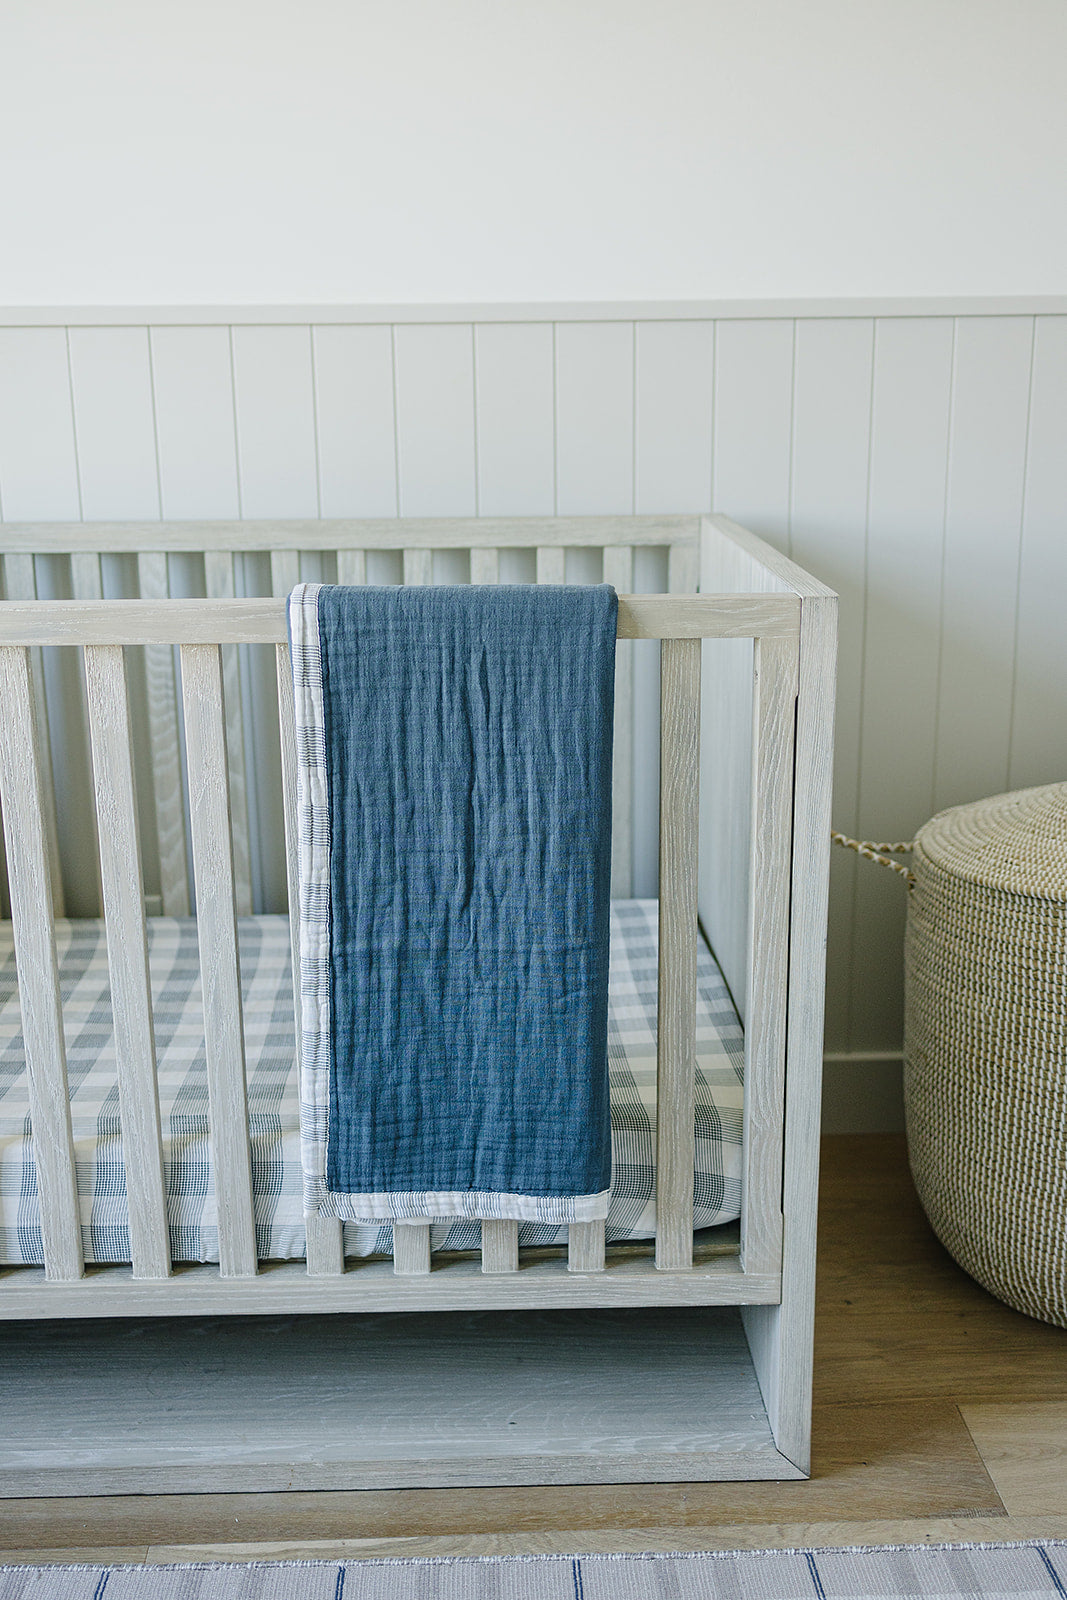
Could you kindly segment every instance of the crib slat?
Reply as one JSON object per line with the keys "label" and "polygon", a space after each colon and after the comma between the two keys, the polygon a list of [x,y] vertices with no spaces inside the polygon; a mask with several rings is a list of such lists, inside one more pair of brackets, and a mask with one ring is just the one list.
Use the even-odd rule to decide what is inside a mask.
{"label": "crib slat", "polygon": [[403,553],[403,581],[405,585],[420,585],[427,586],[433,584],[433,552],[429,549],[416,549],[406,548]]}
{"label": "crib slat", "polygon": [[[612,898],[629,899],[632,895],[633,713],[633,655],[631,647],[623,647],[616,654],[613,753],[612,843],[611,892]],[[628,546],[605,546],[603,552],[603,578],[620,593],[631,593],[633,588],[633,548]]]}
{"label": "crib slat", "polygon": [[697,588],[698,566],[698,551],[695,542],[671,543],[668,553],[668,591],[672,594],[694,593]]}
{"label": "crib slat", "polygon": [[605,1270],[605,1222],[570,1223],[568,1230],[568,1271],[573,1272],[599,1272]]}
{"label": "crib slat", "polygon": [[26,1061],[46,1278],[63,1281],[82,1277],[83,1260],[50,879],[34,689],[28,651],[18,647],[0,647],[0,701],[5,709],[0,721],[0,781],[22,1025]]}
{"label": "crib slat", "polygon": [[[43,815],[54,916],[65,916],[65,898],[61,875],[55,807],[55,794],[42,656],[40,649],[32,649],[30,657],[30,666],[35,706],[35,716],[38,733],[38,754],[43,796]],[[24,553],[9,553],[3,556],[5,598],[10,601],[36,599],[36,581],[33,555]]]}
{"label": "crib slat", "polygon": [[688,1269],[692,1266],[693,1222],[698,808],[700,684],[701,641],[667,639],[662,645],[661,684],[660,864],[657,1089],[657,1203],[656,1266],[662,1270]]}
{"label": "crib slat", "polygon": [[421,1221],[396,1221],[393,1226],[393,1252],[394,1274],[403,1276],[426,1275],[431,1271],[430,1223]]}
{"label": "crib slat", "polygon": [[212,1149],[217,1207],[221,1274],[233,1277],[253,1276],[258,1271],[253,1211],[242,1008],[238,968],[233,853],[231,844],[222,658],[219,646],[182,645],[181,663],[204,1020]]}
{"label": "crib slat", "polygon": [[[285,644],[276,646],[276,659],[286,860],[294,1005],[294,1047],[299,1058],[301,1042],[300,941],[299,932],[299,869],[297,835],[297,760],[294,692],[289,647]],[[336,1276],[344,1273],[343,1234],[341,1220],[305,1213],[306,1257],[308,1274],[314,1276]]]}
{"label": "crib slat", "polygon": [[122,646],[106,645],[85,648],[85,673],[98,825],[101,875],[114,1025],[132,1265],[134,1278],[165,1278],[171,1269],[153,1024],[126,664]]}
{"label": "crib slat", "polygon": [[[249,828],[240,658],[237,645],[226,645],[223,650],[226,703],[230,804],[233,829],[233,848],[237,915],[248,915],[252,911],[249,842]],[[207,593],[210,598],[233,598],[236,590],[233,553],[224,551],[205,551],[205,572]]]}
{"label": "crib slat", "polygon": [[[144,646],[149,733],[152,767],[152,781],[159,861],[162,914],[182,918],[190,913],[189,882],[179,738],[178,691],[173,645],[154,643]],[[166,599],[170,593],[166,552],[144,552],[138,555],[138,585],[141,598],[148,600]]]}
{"label": "crib slat", "polygon": [[503,1273],[518,1271],[518,1222],[513,1220],[483,1220],[481,1224],[481,1264],[483,1273]]}
{"label": "crib slat", "polygon": [[296,550],[272,551],[270,557],[271,579],[271,591],[273,595],[283,597],[288,595],[300,580],[300,561],[299,554]]}
{"label": "crib slat", "polygon": [[98,600],[103,598],[103,590],[100,554],[88,551],[74,551],[70,555],[72,595],[77,600]]}
{"label": "crib slat", "polygon": [[561,584],[565,583],[566,553],[564,547],[552,546],[536,548],[536,583]]}
{"label": "crib slat", "polygon": [[337,567],[338,583],[345,585],[362,585],[366,583],[366,550],[340,550],[337,554]]}
{"label": "crib slat", "polygon": [[475,584],[497,584],[499,580],[499,552],[498,548],[480,547],[472,547],[470,551],[470,583]]}
{"label": "crib slat", "polygon": [[745,1038],[745,1075],[741,1239],[742,1260],[746,1271],[779,1271],[782,1251],[782,1110],[784,1095],[790,894],[791,819],[797,666],[796,646],[787,640],[758,639],[755,645],[753,795],[749,877],[749,944]]}

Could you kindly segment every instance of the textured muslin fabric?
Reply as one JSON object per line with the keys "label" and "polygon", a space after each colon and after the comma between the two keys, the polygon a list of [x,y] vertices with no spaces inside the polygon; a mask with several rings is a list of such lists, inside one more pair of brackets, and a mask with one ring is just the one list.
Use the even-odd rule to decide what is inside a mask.
{"label": "textured muslin fabric", "polygon": [[298,738],[306,1195],[310,1210],[351,1220],[458,1216],[566,1223],[605,1217],[610,1183],[607,1010],[612,735],[617,598],[610,586],[300,587],[289,600]]}

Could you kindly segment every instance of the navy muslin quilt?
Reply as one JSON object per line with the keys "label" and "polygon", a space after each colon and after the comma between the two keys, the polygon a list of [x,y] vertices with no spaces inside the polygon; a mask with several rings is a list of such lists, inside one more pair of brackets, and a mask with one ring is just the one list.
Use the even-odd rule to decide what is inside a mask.
{"label": "navy muslin quilt", "polygon": [[302,1056],[302,1139],[307,1209],[348,1220],[458,1216],[567,1223],[605,1217],[610,1183],[607,1011],[612,727],[617,598],[610,586],[339,587],[306,584],[294,589],[289,608],[298,737]]}

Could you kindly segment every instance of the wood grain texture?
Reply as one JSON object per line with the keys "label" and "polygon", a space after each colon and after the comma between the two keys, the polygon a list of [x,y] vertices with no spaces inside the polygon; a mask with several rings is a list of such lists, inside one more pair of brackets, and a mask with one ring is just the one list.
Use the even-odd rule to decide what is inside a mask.
{"label": "wood grain texture", "polygon": [[135,1277],[153,1279],[170,1275],[170,1255],[153,1020],[126,665],[121,646],[89,646],[84,653],[113,1023],[118,1080],[132,1269]]}
{"label": "wood grain texture", "polygon": [[783,1215],[782,1304],[762,1311],[749,1308],[742,1315],[763,1395],[780,1450],[799,1466],[809,1470],[816,1251],[815,1221],[818,1179],[826,925],[836,643],[836,598],[826,594],[806,596],[803,601],[797,701],[792,845],[782,1210]]}
{"label": "wood grain texture", "polygon": [[[633,775],[634,771],[633,724],[633,653],[625,648],[616,652],[613,745],[612,831],[611,894],[613,898],[631,898],[633,879]],[[605,546],[603,553],[603,581],[613,586],[618,593],[630,593],[633,588],[633,549],[628,546]]]}
{"label": "wood grain texture", "polygon": [[[295,722],[295,698],[289,645],[277,644],[275,659],[278,700],[280,751],[291,963],[293,977],[294,1047],[299,1058],[302,1042],[301,1021],[298,1010],[300,959],[299,923],[299,882],[297,832],[297,756]],[[337,1219],[305,1214],[307,1272],[312,1276],[340,1276],[344,1270],[342,1223]]]}
{"label": "wood grain texture", "polygon": [[161,522],[154,520],[37,523],[16,521],[2,523],[4,551],[27,553],[65,553],[82,548],[135,554],[143,550],[260,552],[278,548],[311,550],[432,548],[468,548],[480,544],[526,550],[540,545],[591,546],[619,543],[658,547],[696,538],[700,519],[691,515],[618,515],[483,517],[445,516],[225,519]]}
{"label": "wood grain texture", "polygon": [[221,1276],[217,1267],[185,1265],[164,1286],[133,1279],[127,1267],[100,1267],[73,1288],[47,1283],[40,1268],[25,1267],[6,1269],[0,1293],[0,1320],[42,1317],[185,1316],[357,1311],[609,1308],[626,1306],[778,1304],[781,1293],[781,1277],[742,1273],[737,1261],[736,1235],[724,1246],[703,1241],[694,1250],[693,1271],[664,1274],[654,1270],[649,1246],[610,1250],[604,1272],[578,1282],[569,1272],[563,1251],[523,1251],[517,1271],[483,1274],[479,1257],[436,1258],[428,1278],[397,1277],[390,1260],[350,1262],[341,1277],[310,1277],[301,1261],[263,1263],[255,1279]]}
{"label": "wood grain texture", "polygon": [[184,645],[180,653],[189,775],[190,803],[213,1165],[221,1271],[225,1277],[254,1277],[257,1263],[252,1194],[242,1009],[238,967],[234,874],[231,839],[222,660],[218,646]]}
{"label": "wood grain texture", "polygon": [[[40,766],[43,813],[54,915],[62,917],[65,913],[65,898],[60,859],[55,801],[55,788],[43,665],[39,648],[30,653],[30,670],[33,689],[35,722],[38,733],[37,755]],[[34,602],[36,598],[36,579],[33,555],[9,553],[3,556],[4,597],[6,602]]]}
{"label": "wood grain texture", "polygon": [[[226,646],[223,651],[229,800],[233,847],[237,915],[249,915],[252,909],[248,792],[241,658],[235,646]],[[236,593],[236,578],[233,554],[209,549],[204,554],[207,595],[213,599],[232,599]]]}
{"label": "wood grain texture", "polygon": [[367,583],[366,564],[366,550],[359,550],[339,550],[337,554],[337,566],[338,584],[357,585]]}
{"label": "wood grain texture", "polygon": [[393,1226],[393,1271],[401,1276],[420,1276],[430,1274],[431,1264],[430,1223],[417,1221],[413,1222],[395,1222]]}
{"label": "wood grain texture", "polygon": [[601,1221],[571,1224],[568,1229],[568,1271],[573,1272],[602,1272],[605,1268],[605,1223]]}
{"label": "wood grain texture", "polygon": [[749,879],[749,945],[745,1039],[745,1080],[742,1200],[742,1257],[754,1271],[779,1270],[782,1256],[782,1154],[786,1029],[790,951],[791,847],[793,807],[794,725],[798,675],[798,649],[791,641],[760,639],[755,644],[752,814]]}
{"label": "wood grain texture", "polygon": [[403,550],[403,584],[427,586],[433,584],[433,551],[426,549]]}
{"label": "wood grain texture", "polygon": [[[1065,1537],[1067,1517],[1005,1517],[1000,1497],[957,1407],[969,1411],[974,1390],[1005,1411],[1004,1372],[1010,1369],[1023,1428],[1032,1402],[1067,1399],[1063,1331],[1025,1318],[992,1299],[958,1269],[929,1232],[910,1183],[902,1137],[836,1137],[824,1141],[813,1475],[808,1483],[702,1483],[353,1492],[150,1496],[11,1500],[4,1505],[5,1560],[61,1546],[101,1547],[150,1545],[192,1560],[197,1548],[218,1558],[322,1554],[342,1540],[349,1554],[470,1554],[540,1550],[752,1548]],[[1059,1466],[1050,1461],[1047,1492],[1060,1489]]]}
{"label": "wood grain texture", "polygon": [[700,642],[669,640],[662,646],[661,683],[659,962],[657,1012],[656,1267],[662,1271],[686,1270],[693,1264],[693,1216],[697,901],[697,798],[699,786]]}
{"label": "wood grain texture", "polygon": [[1064,1400],[1008,1401],[997,1404],[974,1404],[961,1407],[962,1416],[1010,1516],[1054,1515],[1067,1516],[1067,1404]]}
{"label": "wood grain texture", "polygon": [[[259,1488],[333,1488],[544,1482],[635,1482],[796,1474],[774,1448],[735,1311],[592,1313],[530,1312],[500,1316],[344,1318],[261,1324],[190,1324],[177,1341],[166,1323],[143,1324],[134,1339],[119,1332],[124,1359],[115,1362],[113,1329],[65,1326],[26,1350],[13,1329],[0,1331],[0,1361],[5,1369],[0,1494],[80,1492],[91,1478],[98,1491]],[[282,1371],[297,1380],[273,1385],[270,1405],[263,1405],[264,1377]]]}
{"label": "wood grain texture", "polygon": [[[19,645],[109,643],[128,644],[164,643],[277,644],[286,640],[285,604],[280,599],[173,600],[159,605],[136,600],[112,600],[101,602],[15,601],[0,609],[0,642]],[[618,637],[622,639],[795,637],[801,610],[796,596],[729,595],[720,597],[706,596],[641,594],[619,596]]]}
{"label": "wood grain texture", "polygon": [[497,584],[500,580],[499,551],[494,548],[472,548],[470,552],[470,583],[475,584]]}
{"label": "wood grain texture", "polygon": [[565,550],[550,546],[538,546],[536,556],[536,583],[541,584],[562,584],[566,582]]}
{"label": "wood grain texture", "polygon": [[492,1220],[481,1222],[481,1265],[483,1273],[517,1273],[519,1265],[518,1238],[518,1223],[510,1220]]}
{"label": "wood grain texture", "polygon": [[[159,861],[162,911],[167,916],[188,916],[190,907],[178,706],[178,687],[173,644],[155,642],[144,645],[149,740],[152,762],[152,785]],[[143,600],[159,601],[169,597],[168,557],[162,552],[146,552],[137,556],[139,593]]]}
{"label": "wood grain texture", "polygon": [[25,649],[0,648],[0,701],[5,709],[0,721],[0,787],[22,1024],[46,1277],[61,1282],[79,1278],[84,1267],[67,1082],[63,1022],[58,980],[54,924],[33,689],[29,658]]}

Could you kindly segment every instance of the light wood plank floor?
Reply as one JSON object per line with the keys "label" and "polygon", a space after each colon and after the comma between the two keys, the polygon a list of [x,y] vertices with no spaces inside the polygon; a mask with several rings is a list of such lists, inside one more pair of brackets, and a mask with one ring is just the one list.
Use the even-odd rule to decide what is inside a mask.
{"label": "light wood plank floor", "polygon": [[918,1541],[1067,1537],[1067,1332],[1038,1323],[1000,1305],[957,1269],[929,1232],[911,1186],[901,1137],[843,1135],[824,1142],[816,1370],[813,1479],[807,1483],[601,1486],[525,1489],[163,1496],[8,1501],[0,1504],[0,1547],[6,1560],[80,1559],[110,1561],[504,1553],[508,1552],[755,1547]]}

